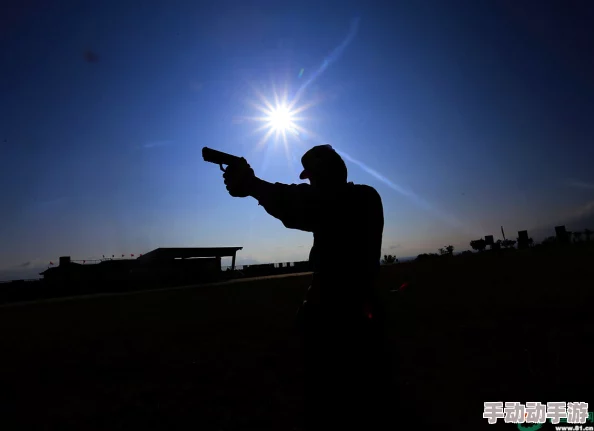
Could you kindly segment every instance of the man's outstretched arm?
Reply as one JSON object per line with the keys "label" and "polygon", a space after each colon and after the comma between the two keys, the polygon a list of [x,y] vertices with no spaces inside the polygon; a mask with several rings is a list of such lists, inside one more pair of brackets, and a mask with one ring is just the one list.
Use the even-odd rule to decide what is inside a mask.
{"label": "man's outstretched arm", "polygon": [[250,195],[255,198],[258,202],[269,214],[278,219],[288,228],[312,232],[319,223],[323,212],[320,207],[321,201],[309,184],[290,185],[278,183],[270,183],[255,177]]}
{"label": "man's outstretched arm", "polygon": [[308,184],[290,185],[278,183],[270,183],[256,177],[252,169],[243,158],[241,162],[228,166],[224,174],[225,184],[231,196],[238,197],[252,196],[262,205],[269,214],[282,221],[285,227],[307,231],[314,231],[325,213],[321,207],[324,201],[319,194]]}

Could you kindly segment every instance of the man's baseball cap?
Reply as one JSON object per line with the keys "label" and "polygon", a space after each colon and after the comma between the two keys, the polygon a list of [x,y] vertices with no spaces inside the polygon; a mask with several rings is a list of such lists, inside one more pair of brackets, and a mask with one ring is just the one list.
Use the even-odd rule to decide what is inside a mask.
{"label": "man's baseball cap", "polygon": [[331,145],[327,144],[313,147],[304,154],[301,160],[304,169],[300,175],[300,180],[309,179],[311,175],[315,175],[319,177],[329,178],[335,180],[343,180],[346,182],[348,173],[346,165],[340,155],[333,149]]}

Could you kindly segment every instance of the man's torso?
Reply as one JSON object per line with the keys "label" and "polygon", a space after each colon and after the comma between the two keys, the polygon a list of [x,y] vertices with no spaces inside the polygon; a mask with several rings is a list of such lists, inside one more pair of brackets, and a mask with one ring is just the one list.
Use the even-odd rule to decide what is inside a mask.
{"label": "man's torso", "polygon": [[[314,233],[314,242],[310,255],[310,263],[314,272],[314,277],[308,299],[325,302],[330,301],[338,303],[342,300],[359,302],[368,300],[379,269],[384,219],[381,198],[372,187],[349,183],[341,190],[328,194],[326,207],[327,217]],[[314,294],[321,298],[313,298]]]}

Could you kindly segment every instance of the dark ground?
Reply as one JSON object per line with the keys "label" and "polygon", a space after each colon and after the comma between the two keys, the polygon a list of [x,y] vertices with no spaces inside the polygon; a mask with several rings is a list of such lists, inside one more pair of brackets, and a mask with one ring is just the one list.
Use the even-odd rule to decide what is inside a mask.
{"label": "dark ground", "polygon": [[[105,429],[293,430],[298,423],[302,402],[299,340],[293,326],[293,317],[307,287],[310,274],[208,286],[110,296],[91,297],[0,307],[0,430],[27,429],[92,430]],[[517,425],[488,426],[482,415],[484,401],[589,401],[593,412],[594,379],[591,366],[594,350],[594,327],[592,315],[594,253],[585,249],[578,253],[518,252],[498,257],[492,255],[446,258],[419,263],[406,263],[382,268],[382,285],[386,291],[407,279],[411,284],[403,294],[390,294],[389,337],[398,384],[394,384],[394,419],[385,429],[410,429],[409,424],[425,429],[517,429]]]}

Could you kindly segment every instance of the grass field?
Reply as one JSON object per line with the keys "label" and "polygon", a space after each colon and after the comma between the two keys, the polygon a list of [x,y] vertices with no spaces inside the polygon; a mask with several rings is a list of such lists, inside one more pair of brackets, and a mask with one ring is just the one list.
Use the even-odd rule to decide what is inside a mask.
{"label": "grass field", "polygon": [[[300,346],[293,319],[312,275],[304,274],[168,290],[76,298],[0,307],[0,429],[101,429],[294,430],[302,409]],[[394,421],[386,429],[407,429],[405,424],[416,424],[424,429],[498,429],[482,419],[483,401],[592,401],[594,390],[592,370],[594,327],[591,311],[594,283],[592,254],[564,256],[517,253],[500,257],[482,256],[405,263],[383,268],[380,283],[389,300],[388,336],[396,375]],[[387,293],[405,280],[411,283],[404,295]],[[504,424],[501,429],[517,429],[516,425]]]}

